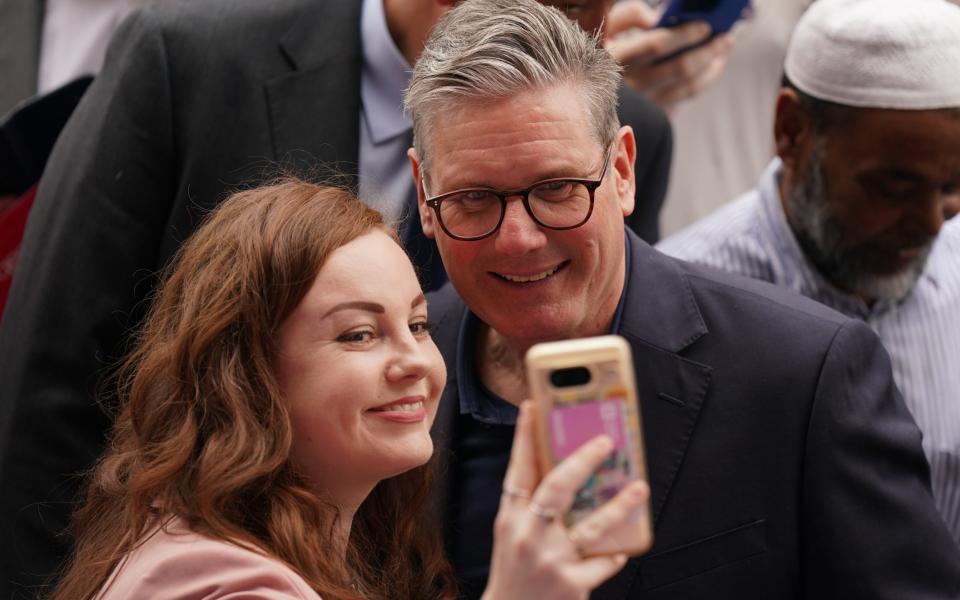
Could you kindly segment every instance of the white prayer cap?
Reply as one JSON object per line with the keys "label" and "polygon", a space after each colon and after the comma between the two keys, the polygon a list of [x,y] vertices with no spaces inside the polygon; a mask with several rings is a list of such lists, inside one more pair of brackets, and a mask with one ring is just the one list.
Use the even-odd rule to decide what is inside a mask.
{"label": "white prayer cap", "polygon": [[960,7],[943,0],[816,0],[797,24],[788,47],[784,68],[788,78],[798,89],[816,98],[850,106],[878,108],[921,110],[960,107]]}

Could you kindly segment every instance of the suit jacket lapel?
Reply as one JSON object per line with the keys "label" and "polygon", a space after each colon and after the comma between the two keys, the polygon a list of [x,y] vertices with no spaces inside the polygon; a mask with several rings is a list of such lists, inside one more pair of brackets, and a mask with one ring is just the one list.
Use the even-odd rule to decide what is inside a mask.
{"label": "suit jacket lapel", "polygon": [[286,169],[292,169],[303,176],[325,179],[337,173],[316,172],[318,166],[349,174],[354,185],[359,151],[360,85],[362,62],[360,31],[360,2],[349,0],[325,0],[304,3],[303,13],[281,39],[278,49],[291,70],[264,83],[270,121],[274,158]]}
{"label": "suit jacket lapel", "polygon": [[[707,332],[688,282],[674,262],[655,251],[633,233],[628,232],[632,271],[626,292],[619,333],[631,343],[641,406],[649,477],[652,493],[651,505],[655,527],[668,503],[670,492],[680,470],[710,383],[712,368],[683,357],[679,354]],[[433,430],[440,472],[435,498],[439,511],[445,509],[450,483],[446,473],[451,448],[449,442],[455,431],[459,407],[455,373],[448,373],[448,379]],[[460,324],[465,308],[449,286],[429,296],[431,314],[439,315],[436,342],[446,359],[456,357]],[[594,593],[591,598],[609,600],[627,598],[637,574],[640,560],[631,560],[623,570]]]}
{"label": "suit jacket lapel", "polygon": [[[681,467],[710,383],[712,368],[685,358],[679,353],[708,332],[688,283],[671,259],[665,258],[629,231],[631,268],[619,333],[631,343],[641,406],[655,536],[657,523],[668,504],[670,493]],[[594,593],[591,598],[609,600],[627,598],[637,573],[640,560],[631,560],[623,570]],[[651,552],[656,552],[656,538]]]}

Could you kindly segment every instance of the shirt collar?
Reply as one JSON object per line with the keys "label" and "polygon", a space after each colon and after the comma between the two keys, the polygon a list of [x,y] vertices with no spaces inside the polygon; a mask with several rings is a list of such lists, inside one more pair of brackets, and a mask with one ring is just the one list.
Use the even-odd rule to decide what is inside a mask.
{"label": "shirt collar", "polygon": [[397,47],[388,29],[383,8],[383,0],[363,0],[361,20],[361,38],[363,57],[361,80],[361,97],[364,117],[374,143],[379,144],[406,132],[412,128],[412,122],[403,110],[403,97],[411,76],[411,67]]}

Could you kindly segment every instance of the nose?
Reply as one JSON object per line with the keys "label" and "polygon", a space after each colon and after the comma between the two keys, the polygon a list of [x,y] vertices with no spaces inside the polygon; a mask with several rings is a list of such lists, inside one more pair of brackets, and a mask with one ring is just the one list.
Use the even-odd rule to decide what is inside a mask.
{"label": "nose", "polygon": [[393,382],[400,382],[407,379],[414,381],[424,378],[429,371],[431,364],[423,344],[409,331],[394,345],[393,354],[386,370],[387,380]]}
{"label": "nose", "polygon": [[528,213],[519,197],[508,198],[502,223],[495,236],[495,247],[497,251],[510,256],[522,256],[545,245],[547,240],[546,232],[536,223]]}

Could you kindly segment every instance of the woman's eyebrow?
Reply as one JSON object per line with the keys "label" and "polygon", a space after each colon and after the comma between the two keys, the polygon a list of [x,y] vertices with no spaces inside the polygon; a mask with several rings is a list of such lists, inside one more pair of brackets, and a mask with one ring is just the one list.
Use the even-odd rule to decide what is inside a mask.
{"label": "woman's eyebrow", "polygon": [[381,314],[385,312],[384,306],[378,303],[361,301],[349,301],[347,302],[339,303],[326,312],[323,316],[324,318],[338,311],[349,309],[354,309]]}

